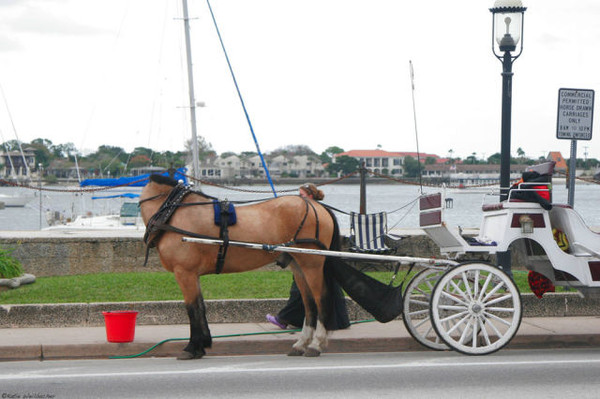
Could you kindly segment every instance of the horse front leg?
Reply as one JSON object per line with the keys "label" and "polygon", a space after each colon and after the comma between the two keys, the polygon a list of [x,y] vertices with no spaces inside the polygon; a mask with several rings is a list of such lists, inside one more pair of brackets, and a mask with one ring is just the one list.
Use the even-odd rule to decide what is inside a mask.
{"label": "horse front leg", "polygon": [[183,271],[175,272],[175,276],[184,296],[184,300],[190,323],[190,339],[183,351],[178,357],[178,360],[188,360],[201,358],[206,354],[205,349],[212,347],[212,339],[206,316],[206,310],[204,300],[201,291],[198,276],[194,273]]}

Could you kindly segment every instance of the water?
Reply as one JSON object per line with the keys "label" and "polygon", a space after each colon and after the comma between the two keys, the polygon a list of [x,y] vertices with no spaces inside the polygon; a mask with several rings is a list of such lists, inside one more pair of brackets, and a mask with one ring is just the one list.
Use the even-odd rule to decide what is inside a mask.
{"label": "water", "polygon": [[[367,185],[367,212],[388,211],[388,228],[418,228],[418,204],[416,200],[420,192],[419,187],[407,185]],[[75,194],[67,192],[57,192],[43,191],[42,204],[43,214],[47,210],[58,211],[69,217],[89,212],[96,214],[118,213],[123,199],[91,199],[92,195],[101,196],[125,192],[141,192],[140,187],[128,191],[121,189],[93,193]],[[482,216],[481,206],[483,202],[489,203],[498,202],[498,195],[486,197],[481,189],[474,190],[467,189],[448,192],[447,196],[453,198],[453,207],[445,212],[446,220],[449,224],[466,228],[479,227]],[[35,198],[24,208],[6,208],[0,211],[0,230],[38,230],[47,226],[45,215],[40,218],[40,205],[38,191],[10,188],[1,188],[0,193],[13,193],[19,190]],[[589,226],[600,226],[600,185],[580,183],[575,188],[575,208]],[[326,195],[323,202],[346,212],[359,211],[359,185],[335,184],[320,187]],[[236,188],[261,192],[259,193],[234,191],[210,186],[202,186],[203,191],[208,194],[233,201],[272,198],[269,187],[265,186],[241,186]],[[553,202],[558,203],[567,203],[567,192],[564,181],[555,179],[553,187]],[[349,216],[337,213],[340,227],[344,230],[349,228]],[[297,194],[297,185],[278,185],[277,190],[292,190],[289,194]],[[77,187],[48,187],[61,190],[77,190]],[[424,192],[431,193],[439,190],[425,187]]]}

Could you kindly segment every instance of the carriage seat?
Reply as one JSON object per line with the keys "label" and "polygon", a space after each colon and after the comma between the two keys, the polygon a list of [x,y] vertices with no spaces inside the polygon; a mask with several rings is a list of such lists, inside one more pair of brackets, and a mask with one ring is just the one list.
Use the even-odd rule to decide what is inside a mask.
{"label": "carriage seat", "polygon": [[476,237],[463,237],[460,231],[456,231],[449,228],[443,219],[443,202],[441,193],[421,196],[419,203],[419,225],[425,232],[438,246],[442,254],[464,254],[466,251],[481,252],[489,251],[485,247],[494,247],[498,244],[493,241],[483,241]]}
{"label": "carriage seat", "polygon": [[521,201],[539,203],[544,209],[549,210],[552,208],[552,175],[554,171],[555,161],[544,163],[530,167],[522,173],[521,179],[515,184],[510,187],[509,194],[509,202]]}
{"label": "carriage seat", "polygon": [[572,255],[579,256],[595,256],[600,257],[600,234],[591,231],[580,216],[571,206],[562,204],[555,204],[549,214],[552,227],[561,230],[566,236],[569,243],[569,251]]}
{"label": "carriage seat", "polygon": [[[349,241],[350,245],[349,250],[353,252],[377,254],[389,254],[395,252],[396,248],[392,247],[402,238],[388,234],[387,221],[387,213],[383,212],[368,214],[363,214],[351,212],[350,217],[351,224]],[[387,246],[386,241],[391,243],[392,246]]]}

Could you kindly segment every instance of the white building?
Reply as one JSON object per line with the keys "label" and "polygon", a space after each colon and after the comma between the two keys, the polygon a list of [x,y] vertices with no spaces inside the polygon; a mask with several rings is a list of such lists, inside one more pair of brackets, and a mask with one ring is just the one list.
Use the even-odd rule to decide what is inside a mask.
{"label": "white building", "polygon": [[23,155],[20,151],[0,152],[0,166],[2,166],[0,174],[4,177],[14,177],[18,178],[31,177],[31,171],[37,170],[35,154],[33,148],[23,148]]}
{"label": "white building", "polygon": [[415,159],[420,159],[423,163],[427,158],[432,157],[437,160],[439,157],[433,154],[429,154],[412,152],[390,152],[378,149],[376,150],[353,150],[337,154],[334,155],[334,163],[337,157],[348,156],[357,159],[360,165],[364,164],[366,169],[372,172],[377,173],[395,176],[402,176],[404,172],[404,159],[409,156]]}

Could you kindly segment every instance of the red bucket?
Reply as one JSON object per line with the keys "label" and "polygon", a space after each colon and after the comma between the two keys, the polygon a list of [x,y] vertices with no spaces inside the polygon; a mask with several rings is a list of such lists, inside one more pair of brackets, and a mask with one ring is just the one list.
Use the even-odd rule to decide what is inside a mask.
{"label": "red bucket", "polygon": [[134,311],[105,311],[107,312],[102,312],[104,316],[108,343],[109,342],[120,343],[132,342],[134,340],[136,319],[138,312]]}

